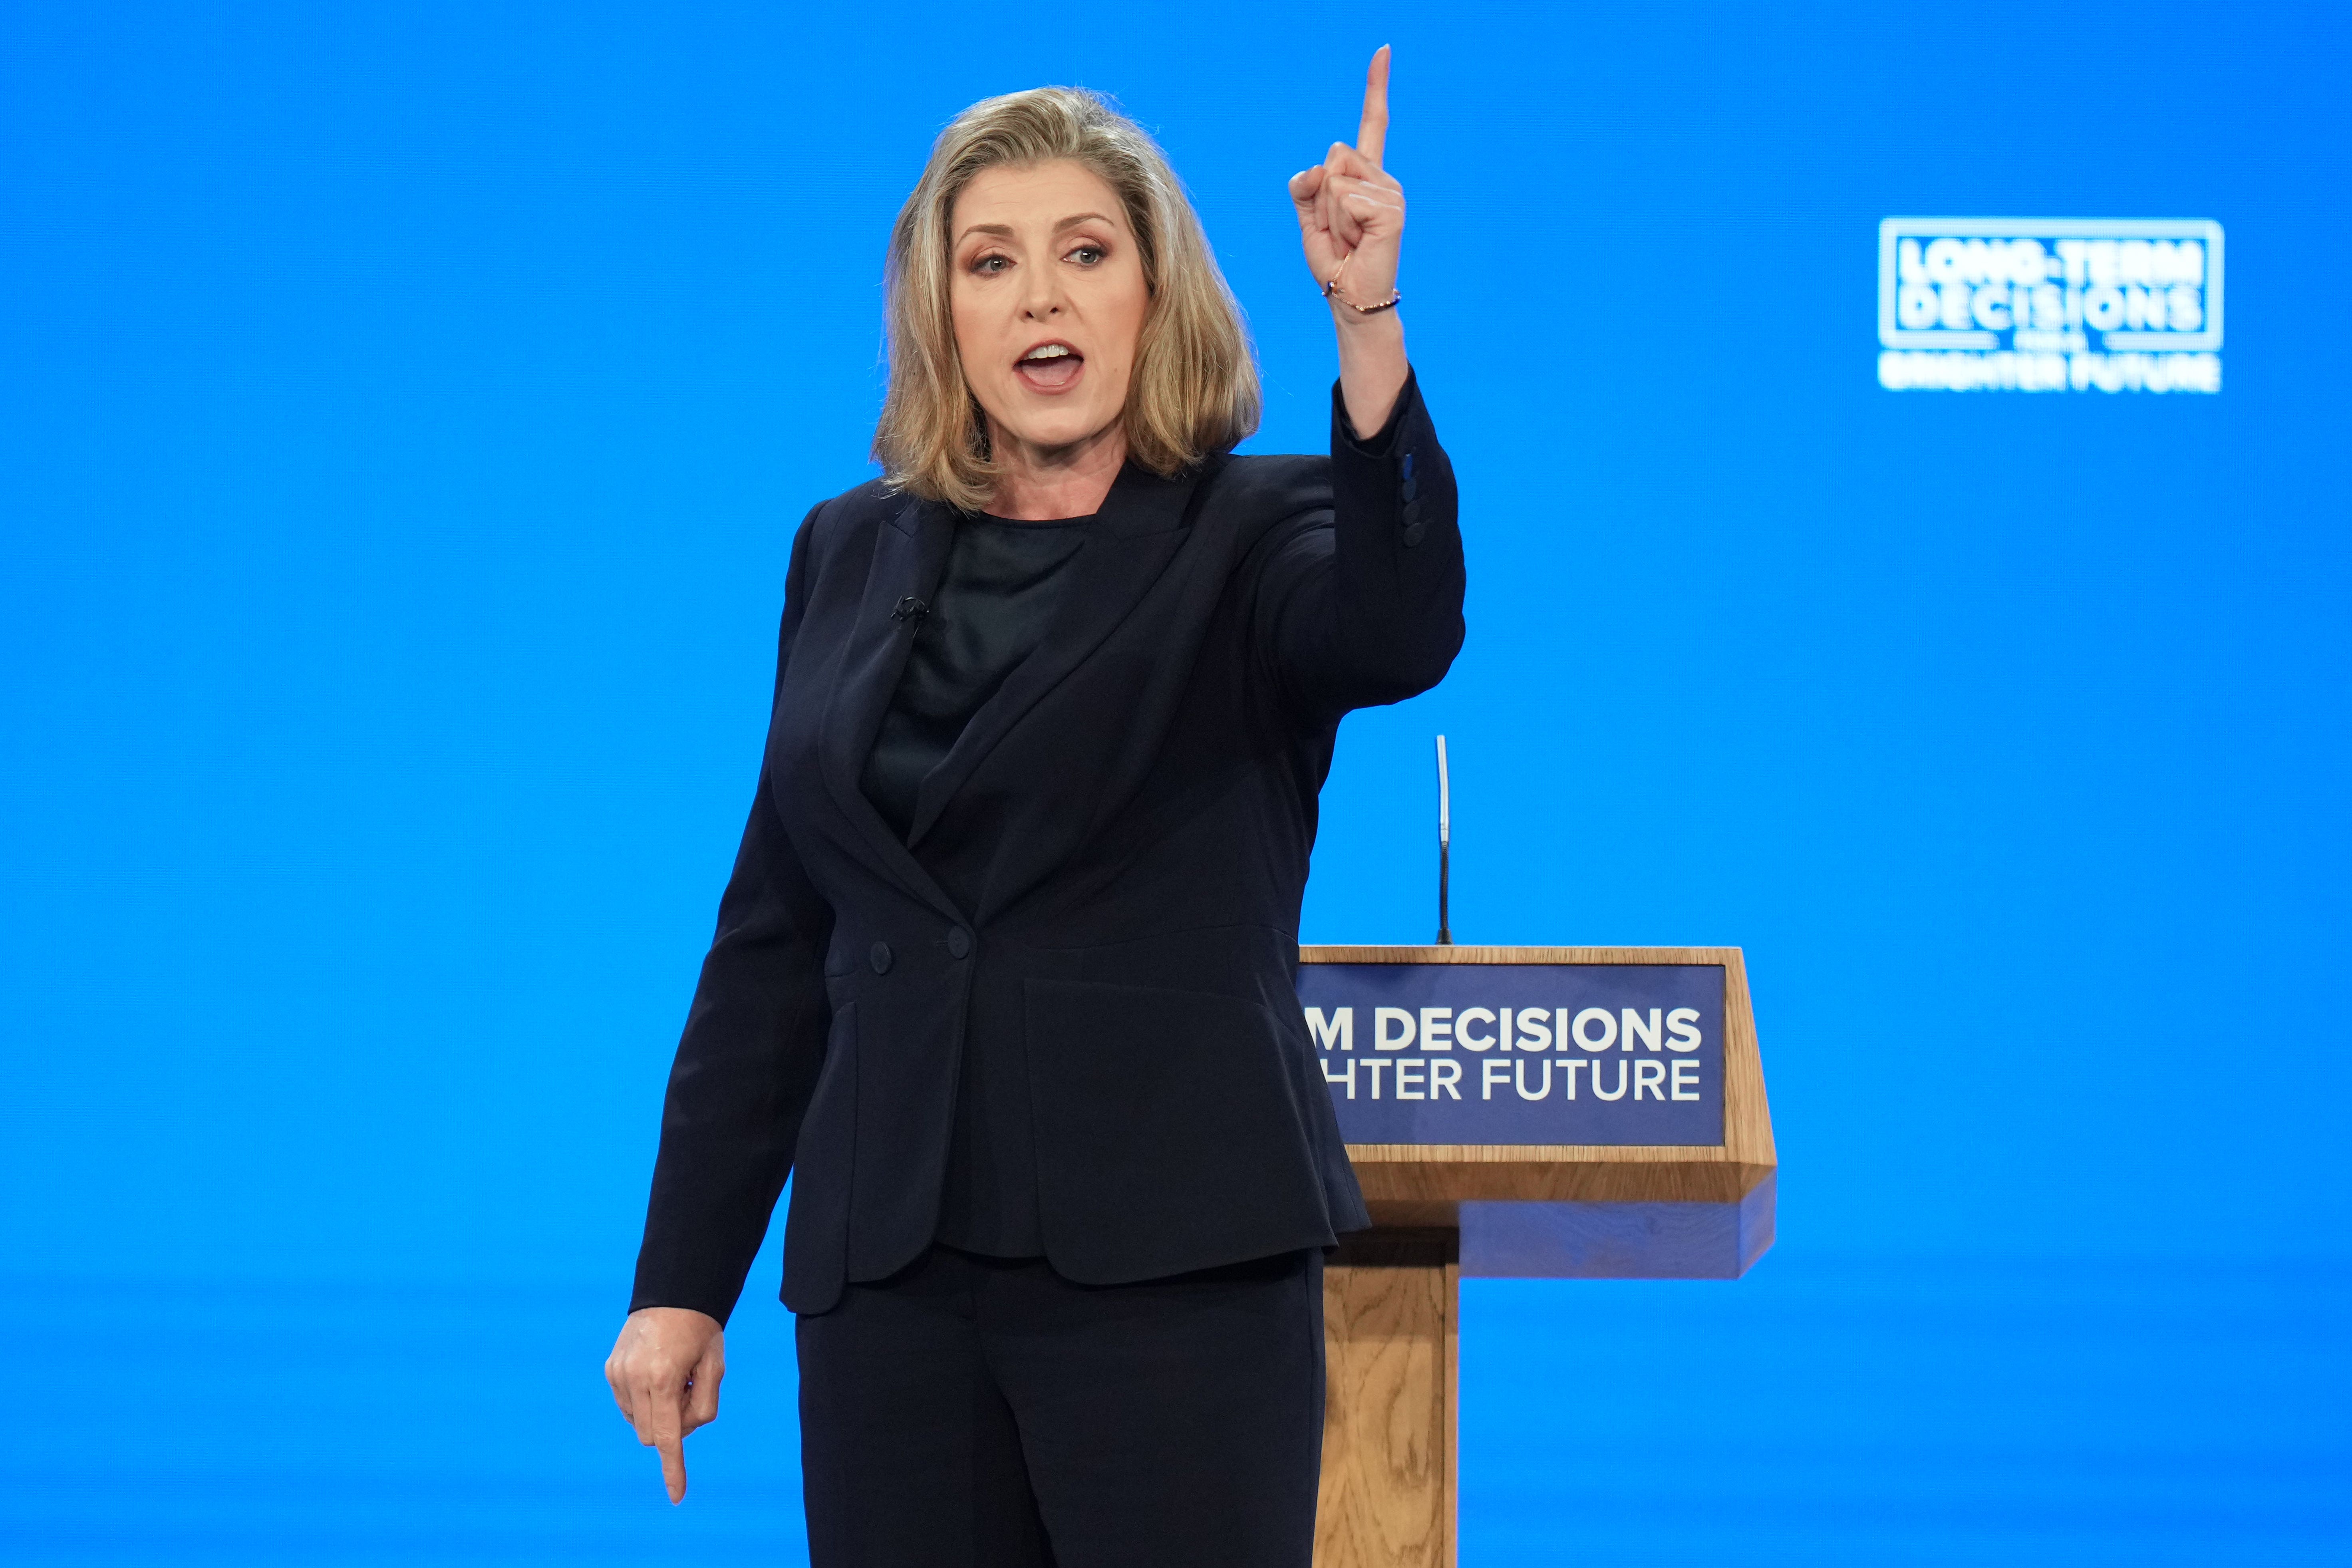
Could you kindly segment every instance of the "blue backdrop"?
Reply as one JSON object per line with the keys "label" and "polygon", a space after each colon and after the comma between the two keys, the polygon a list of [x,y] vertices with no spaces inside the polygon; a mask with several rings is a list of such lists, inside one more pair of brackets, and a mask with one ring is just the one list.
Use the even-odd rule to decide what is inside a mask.
{"label": "blue backdrop", "polygon": [[[1444,688],[1345,728],[1306,914],[1308,941],[1423,941],[1432,927],[1430,735],[1453,741],[1456,931],[1466,941],[1744,945],[1783,1157],[1780,1246],[1739,1284],[1475,1283],[1465,1290],[1464,1561],[2340,1563],[2351,1551],[2347,1139],[2347,13],[2341,6],[1223,5],[1038,8],[399,5],[329,7],[10,4],[0,26],[0,1318],[15,1406],[0,1437],[0,1551],[15,1563],[794,1562],[800,1553],[790,1342],[770,1245],[735,1324],[725,1418],[689,1446],[696,1491],[675,1513],[600,1384],[638,1227],[661,1081],[753,780],[790,529],[810,502],[857,482],[879,390],[877,268],[887,225],[940,124],[975,97],[1051,80],[1108,89],[1165,139],[1251,317],[1272,394],[1257,450],[1318,447],[1333,358],[1281,181],[1352,128],[1365,53],[1397,46],[1391,163],[1413,203],[1404,281],[1412,352],[1463,479],[1472,637]],[[2220,395],[1885,392],[1875,384],[1876,225],[1899,214],[2213,217],[2229,235],[2230,334]]]}

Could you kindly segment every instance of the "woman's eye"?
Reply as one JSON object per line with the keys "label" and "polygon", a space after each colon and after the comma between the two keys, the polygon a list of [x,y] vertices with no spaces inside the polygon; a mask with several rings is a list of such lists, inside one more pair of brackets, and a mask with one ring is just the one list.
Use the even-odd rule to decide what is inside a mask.
{"label": "woman's eye", "polygon": [[1069,259],[1075,260],[1081,266],[1091,267],[1101,261],[1105,253],[1101,247],[1089,245],[1077,247],[1070,253]]}
{"label": "woman's eye", "polygon": [[1010,266],[1009,258],[993,253],[975,258],[971,265],[971,271],[982,274],[993,274],[1001,272]]}

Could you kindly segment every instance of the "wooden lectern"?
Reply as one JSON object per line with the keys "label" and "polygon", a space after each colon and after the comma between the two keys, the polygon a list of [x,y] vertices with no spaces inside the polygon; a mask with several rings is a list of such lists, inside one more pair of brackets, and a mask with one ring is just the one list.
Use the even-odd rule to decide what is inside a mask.
{"label": "wooden lectern", "polygon": [[1315,1562],[1321,1568],[1454,1568],[1455,1558],[1458,1281],[1461,1277],[1738,1278],[1772,1241],[1776,1158],[1744,966],[1738,948],[1316,947],[1302,947],[1299,996],[1376,1228],[1347,1238],[1326,1269],[1327,1408]]}

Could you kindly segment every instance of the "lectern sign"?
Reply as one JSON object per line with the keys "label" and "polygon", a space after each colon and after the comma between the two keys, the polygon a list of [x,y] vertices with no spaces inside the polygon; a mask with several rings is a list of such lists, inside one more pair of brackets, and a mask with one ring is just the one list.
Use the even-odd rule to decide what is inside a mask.
{"label": "lectern sign", "polygon": [[1726,970],[1716,964],[1373,963],[1318,963],[1301,966],[1297,992],[1346,1142],[1352,1144],[1722,1145]]}

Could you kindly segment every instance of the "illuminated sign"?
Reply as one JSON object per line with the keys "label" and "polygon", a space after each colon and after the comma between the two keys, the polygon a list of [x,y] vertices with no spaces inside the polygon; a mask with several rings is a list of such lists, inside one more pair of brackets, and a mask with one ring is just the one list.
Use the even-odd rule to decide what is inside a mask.
{"label": "illuminated sign", "polygon": [[1888,390],[1981,390],[2219,393],[2221,376],[2223,247],[2221,225],[2206,220],[1904,218],[1884,219],[1879,242],[1879,381]]}

